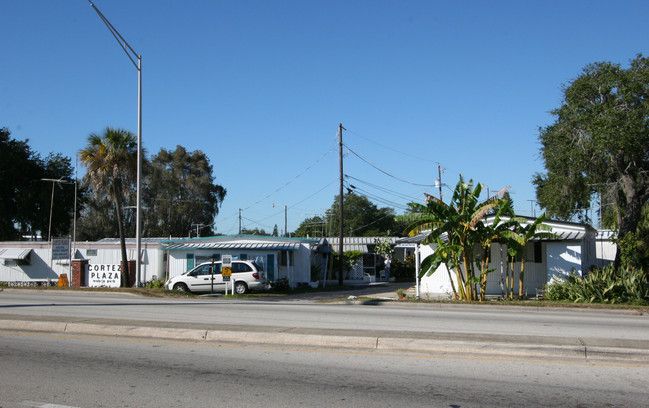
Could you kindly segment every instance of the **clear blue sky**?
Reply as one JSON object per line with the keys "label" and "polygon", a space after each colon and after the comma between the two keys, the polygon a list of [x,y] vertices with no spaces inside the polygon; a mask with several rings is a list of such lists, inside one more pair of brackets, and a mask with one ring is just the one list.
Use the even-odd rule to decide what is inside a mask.
{"label": "clear blue sky", "polygon": [[[559,106],[562,86],[578,75],[586,64],[607,60],[625,65],[639,53],[649,54],[649,1],[637,1],[295,1],[94,0],[95,4],[143,58],[143,143],[149,155],[181,145],[190,150],[204,150],[214,168],[215,181],[226,188],[228,193],[216,221],[217,233],[237,233],[239,208],[243,209],[243,227],[284,230],[284,206],[288,206],[288,231],[294,230],[304,218],[324,213],[338,192],[337,126],[344,124],[345,170],[350,182],[380,207],[391,206],[400,214],[408,201],[423,201],[423,193],[439,194],[433,186],[438,163],[446,170],[441,180],[452,189],[460,174],[488,186],[491,192],[510,185],[517,213],[530,216],[535,193],[530,178],[544,168],[539,157],[538,128],[552,123],[549,111]],[[55,151],[73,158],[92,132],[101,132],[107,125],[137,131],[137,71],[86,0],[1,0],[0,9],[1,64],[0,69],[0,126],[8,127],[15,139],[29,139],[30,146],[42,156]],[[444,187],[444,198],[450,197],[450,188]]]}

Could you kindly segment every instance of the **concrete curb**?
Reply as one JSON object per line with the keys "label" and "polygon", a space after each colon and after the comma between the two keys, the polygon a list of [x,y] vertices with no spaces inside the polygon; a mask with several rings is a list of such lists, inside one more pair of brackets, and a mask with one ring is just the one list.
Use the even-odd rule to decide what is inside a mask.
{"label": "concrete curb", "polygon": [[70,334],[99,335],[106,336],[129,337],[151,338],[175,340],[200,341],[205,341],[207,334],[205,330],[195,329],[184,329],[157,327],[123,326],[113,325],[104,325],[77,323],[68,323],[65,329],[65,333]]}
{"label": "concrete curb", "polygon": [[147,325],[86,323],[81,322],[4,319],[0,319],[0,330],[59,333],[74,335],[88,335],[145,338],[200,342],[262,344],[341,349],[353,349],[449,355],[476,355],[493,357],[579,359],[589,361],[611,360],[638,363],[649,363],[649,341],[631,340],[566,338],[518,336],[495,336],[462,334],[462,338],[446,333],[397,333],[362,331],[345,332],[338,330],[302,330],[293,328],[261,327],[238,330],[231,328],[165,327],[157,322],[143,322]]}

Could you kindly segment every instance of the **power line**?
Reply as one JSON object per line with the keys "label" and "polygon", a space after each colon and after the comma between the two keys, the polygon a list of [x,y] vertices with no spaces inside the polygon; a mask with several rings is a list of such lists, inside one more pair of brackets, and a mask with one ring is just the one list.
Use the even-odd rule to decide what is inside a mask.
{"label": "power line", "polygon": [[363,136],[353,131],[348,130],[348,132],[353,134],[369,142],[382,147],[392,152],[400,153],[400,154],[420,160],[428,162],[435,163],[435,161],[428,159],[416,156],[406,152],[400,151],[396,149],[395,150],[393,146],[389,146],[376,142],[376,141],[369,138]]}
{"label": "power line", "polygon": [[384,174],[390,177],[403,182],[409,184],[420,187],[434,187],[434,185],[426,184],[422,184],[414,183],[400,177],[393,175],[367,159],[361,156],[353,150],[346,145],[345,146],[349,151],[360,159]]}
{"label": "power line", "polygon": [[251,208],[265,200],[278,192],[290,184],[309,170],[328,155],[335,150],[331,149],[323,154],[320,158],[306,168],[301,172],[295,176],[290,180],[280,187],[266,196],[249,206],[242,210],[247,210]]}
{"label": "power line", "polygon": [[[325,158],[329,154],[335,151],[335,149],[330,149],[314,162],[308,166],[302,171],[295,176],[290,180],[272,192],[247,207],[243,208],[242,211],[248,210],[274,195],[289,185]],[[240,212],[236,212],[229,216],[221,219],[220,222],[226,221],[231,218],[237,217]]]}
{"label": "power line", "polygon": [[351,179],[364,184],[370,187],[374,188],[383,192],[405,200],[412,201],[416,201],[416,198],[402,193],[397,192],[375,184],[370,182],[368,182],[352,176],[346,175],[347,179]]}
{"label": "power line", "polygon": [[299,204],[305,201],[319,193],[324,190],[328,187],[332,185],[334,183],[338,181],[339,180],[333,180],[333,181],[329,183],[314,193],[299,201],[288,207],[290,209]]}
{"label": "power line", "polygon": [[372,194],[364,190],[357,187],[352,188],[356,191],[359,191],[363,193],[362,195],[369,199],[380,202],[387,205],[404,210],[408,208],[408,207],[400,203],[394,202],[383,198]]}
{"label": "power line", "polygon": [[[359,133],[353,131],[347,130],[347,132],[355,135],[364,140],[388,150],[391,152],[397,153],[419,160],[431,163],[439,164],[439,160],[433,160],[424,158],[405,152],[396,149],[392,146],[389,146],[379,143],[372,139],[359,134]],[[462,174],[459,170],[457,170],[447,167],[444,168],[458,176]]]}

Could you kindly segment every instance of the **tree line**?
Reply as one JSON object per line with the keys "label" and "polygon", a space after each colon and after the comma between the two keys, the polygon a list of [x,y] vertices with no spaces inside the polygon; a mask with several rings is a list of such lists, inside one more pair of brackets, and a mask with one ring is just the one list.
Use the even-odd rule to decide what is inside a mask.
{"label": "tree line", "polygon": [[[75,175],[71,159],[60,154],[50,153],[45,159],[32,150],[28,141],[19,141],[12,138],[9,129],[3,127],[0,131],[0,159],[4,164],[0,172],[0,181],[5,188],[0,192],[0,209],[3,215],[0,220],[0,240],[34,239],[39,236],[46,240],[51,209],[51,236],[71,236],[73,232]],[[142,237],[186,237],[192,235],[192,225],[201,225],[201,235],[214,235],[214,219],[226,194],[226,189],[214,182],[213,169],[207,156],[200,150],[189,152],[181,145],[172,150],[162,149],[149,159],[143,157],[142,220]],[[106,128],[102,133],[89,135],[86,146],[79,150],[80,161],[86,168],[86,174],[78,183],[76,236],[78,240],[98,240],[104,237],[135,236],[136,175],[137,145],[135,136],[130,132],[122,129]],[[60,180],[64,183],[54,183],[54,201],[52,197],[51,183],[42,179]]]}

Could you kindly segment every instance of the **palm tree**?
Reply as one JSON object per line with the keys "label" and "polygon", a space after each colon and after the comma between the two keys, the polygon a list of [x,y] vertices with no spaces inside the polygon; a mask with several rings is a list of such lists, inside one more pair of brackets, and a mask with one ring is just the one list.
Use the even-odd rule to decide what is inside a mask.
{"label": "palm tree", "polygon": [[101,135],[89,134],[87,146],[79,152],[81,163],[88,168],[84,178],[93,189],[94,193],[99,197],[105,196],[113,202],[121,246],[122,266],[122,280],[123,286],[130,287],[130,282],[122,212],[123,204],[134,189],[137,175],[137,139],[130,131],[107,127]]}

